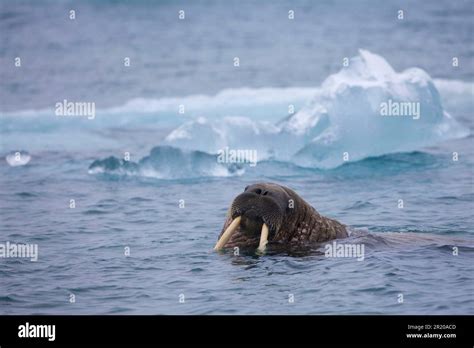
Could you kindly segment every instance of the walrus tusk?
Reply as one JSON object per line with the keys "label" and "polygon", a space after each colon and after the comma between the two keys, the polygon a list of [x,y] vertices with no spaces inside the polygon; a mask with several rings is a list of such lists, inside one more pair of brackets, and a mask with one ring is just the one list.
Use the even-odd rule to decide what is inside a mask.
{"label": "walrus tusk", "polygon": [[259,246],[257,249],[258,251],[263,252],[265,249],[268,242],[268,237],[269,231],[268,226],[264,223],[262,226],[260,241]]}
{"label": "walrus tusk", "polygon": [[240,224],[241,216],[239,216],[235,218],[222,235],[220,239],[218,241],[214,248],[214,250],[219,250],[223,248],[224,246],[228,241],[239,225]]}

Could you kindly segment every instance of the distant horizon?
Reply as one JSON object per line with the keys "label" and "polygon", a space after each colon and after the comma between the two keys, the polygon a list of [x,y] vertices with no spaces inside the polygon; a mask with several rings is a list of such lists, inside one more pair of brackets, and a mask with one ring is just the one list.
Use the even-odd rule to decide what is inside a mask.
{"label": "distant horizon", "polygon": [[[388,59],[397,72],[416,65],[425,70],[434,78],[469,81],[474,77],[474,66],[468,63],[471,54],[469,45],[461,44],[474,35],[471,19],[473,9],[469,1],[399,2],[376,6],[376,0],[358,1],[339,0],[331,2],[278,2],[226,1],[225,5],[216,1],[182,3],[176,2],[63,2],[45,1],[1,2],[0,9],[4,14],[0,26],[3,35],[0,55],[0,113],[49,108],[59,100],[94,100],[99,108],[110,108],[137,98],[157,99],[201,94],[213,95],[227,88],[261,88],[316,87],[330,74],[338,71],[343,58],[355,56],[359,48],[367,49]],[[397,26],[396,10],[406,8],[404,21],[397,34],[391,34]],[[463,67],[453,70],[448,64],[455,55]],[[180,22],[178,16],[182,5],[186,5],[185,19]],[[235,56],[242,62],[237,72],[232,65]],[[21,59],[22,69],[13,69],[16,57]],[[296,18],[288,22],[288,12],[291,8]],[[75,18],[71,20],[68,13],[75,10]],[[456,16],[455,22],[451,22],[449,15]],[[358,22],[371,25],[358,26]]]}

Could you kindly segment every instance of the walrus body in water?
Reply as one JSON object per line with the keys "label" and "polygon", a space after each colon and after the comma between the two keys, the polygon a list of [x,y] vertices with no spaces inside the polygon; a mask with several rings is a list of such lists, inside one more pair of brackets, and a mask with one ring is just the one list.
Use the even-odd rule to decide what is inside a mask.
{"label": "walrus body in water", "polygon": [[246,187],[243,193],[237,196],[232,203],[222,230],[214,249],[217,250],[236,247],[256,249],[261,252],[265,250],[267,243],[293,248],[308,247],[316,246],[321,243],[334,239],[349,237],[345,226],[339,222],[321,215],[309,204],[291,189],[274,183],[258,183]]}

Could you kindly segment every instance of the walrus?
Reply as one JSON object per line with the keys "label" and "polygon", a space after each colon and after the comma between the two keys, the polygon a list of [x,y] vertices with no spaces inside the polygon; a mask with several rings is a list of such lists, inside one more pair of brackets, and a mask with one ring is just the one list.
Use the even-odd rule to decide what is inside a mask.
{"label": "walrus", "polygon": [[307,202],[291,189],[275,183],[256,183],[245,188],[244,192],[238,195],[233,201],[228,211],[226,219],[214,250],[237,247],[242,248],[255,249],[260,252],[265,251],[267,244],[277,244],[295,248],[316,246],[321,243],[334,239],[348,237],[348,232],[346,226],[335,220],[322,216]]}

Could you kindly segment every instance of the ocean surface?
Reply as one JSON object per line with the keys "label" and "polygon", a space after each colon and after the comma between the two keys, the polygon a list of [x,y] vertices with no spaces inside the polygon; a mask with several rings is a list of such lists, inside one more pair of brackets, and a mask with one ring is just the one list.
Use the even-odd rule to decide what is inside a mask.
{"label": "ocean surface", "polygon": [[[0,1],[0,242],[38,244],[38,260],[0,257],[0,314],[474,314],[474,165],[473,120],[474,100],[473,1],[465,1],[237,1],[27,1]],[[325,257],[323,253],[240,255],[212,252],[230,203],[249,183],[268,181],[291,187],[322,214],[348,225],[353,233],[345,242],[365,245],[365,259]],[[386,100],[418,102],[421,117],[381,117],[377,105]],[[218,162],[217,151],[224,148],[256,150],[257,164]],[[94,116],[58,115],[56,105],[64,101],[94,103]],[[186,11],[184,20],[178,18],[180,9]],[[404,11],[404,19],[397,19],[399,9]],[[292,9],[296,18],[287,18]],[[14,66],[18,56],[22,66]],[[71,9],[77,18],[69,19]]]}

